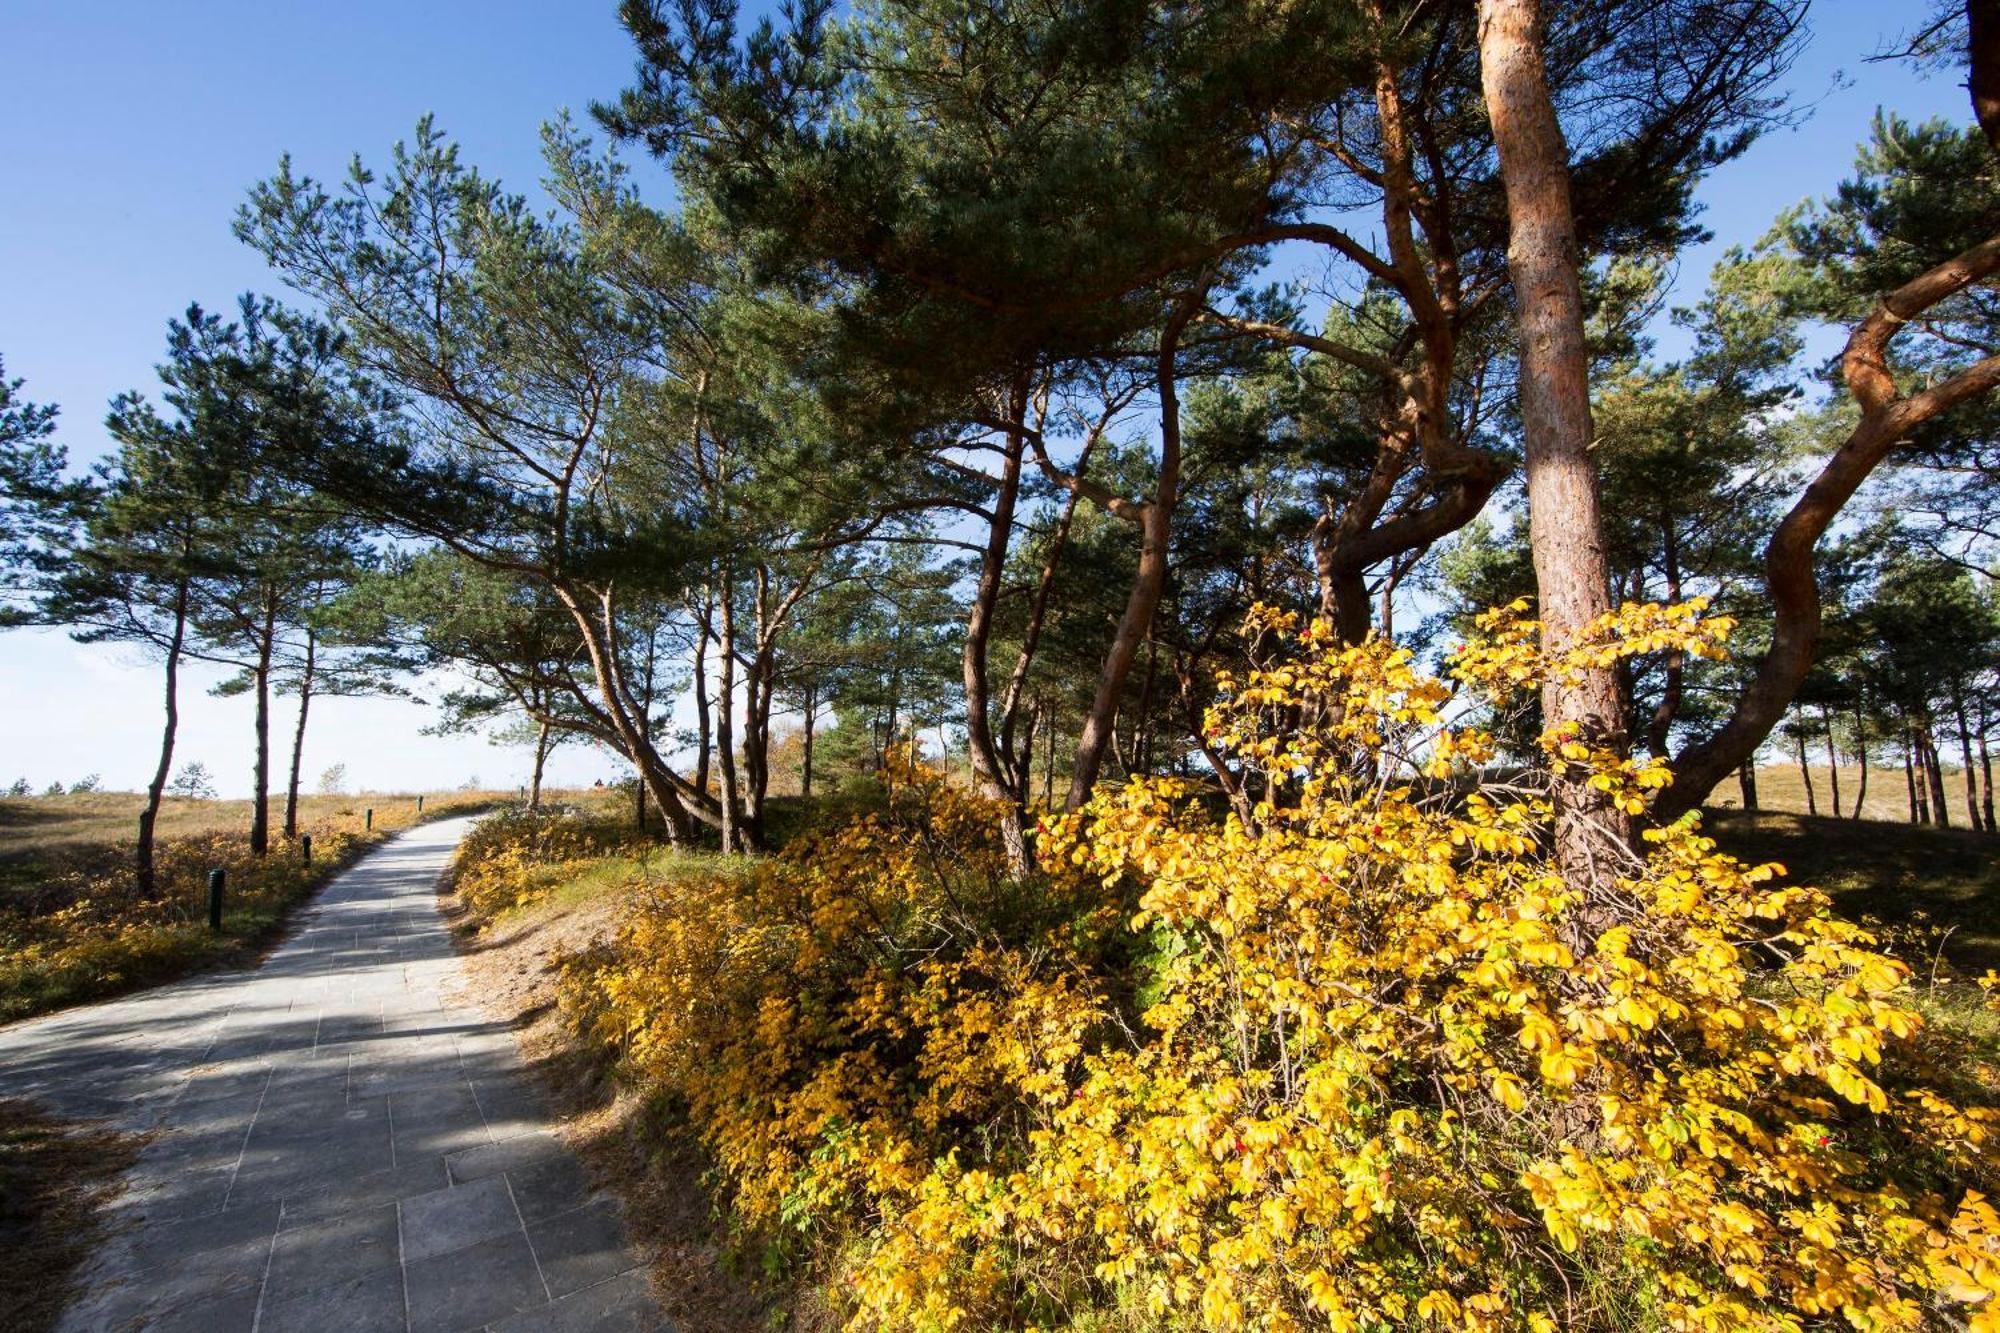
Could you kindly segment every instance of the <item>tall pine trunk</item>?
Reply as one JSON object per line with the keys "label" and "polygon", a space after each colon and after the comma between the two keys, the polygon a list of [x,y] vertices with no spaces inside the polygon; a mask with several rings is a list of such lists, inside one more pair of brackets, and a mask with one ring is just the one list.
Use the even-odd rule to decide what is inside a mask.
{"label": "tall pine trunk", "polygon": [[[1593,437],[1583,305],[1569,181],[1569,155],[1549,92],[1540,38],[1538,0],[1479,0],[1479,41],[1482,82],[1505,188],[1509,225],[1508,262],[1519,323],[1519,387],[1532,553],[1545,655],[1564,654],[1578,634],[1611,608],[1596,469],[1589,452]],[[1573,890],[1584,891],[1597,880],[1607,851],[1630,845],[1632,821],[1588,783],[1590,773],[1570,764],[1553,772],[1557,861]],[[1605,666],[1547,682],[1542,695],[1544,726],[1622,753],[1627,748],[1617,672]],[[1593,933],[1598,924],[1586,912],[1585,931]]]}
{"label": "tall pine trunk", "polygon": [[1738,768],[1737,774],[1743,807],[1746,811],[1755,811],[1759,809],[1754,759],[1744,761]]}
{"label": "tall pine trunk", "polygon": [[1829,763],[1830,811],[1833,817],[1839,817],[1843,804],[1839,782],[1839,757],[1831,712],[1823,707],[1821,711]]}
{"label": "tall pine trunk", "polygon": [[189,597],[189,580],[184,576],[177,582],[173,610],[173,627],[167,648],[164,670],[164,719],[160,752],[154,775],[147,788],[146,803],[140,815],[135,858],[135,875],[140,895],[150,898],[156,889],[157,879],[154,853],[156,824],[166,784],[169,779],[178,726],[178,671],[185,639]]}
{"label": "tall pine trunk", "polygon": [[1016,875],[1027,872],[1029,859],[1022,814],[1023,795],[1012,782],[1008,763],[995,742],[989,686],[989,645],[1012,537],[1026,442],[1025,425],[1030,399],[1030,379],[1020,372],[1009,386],[1005,410],[1008,429],[974,592],[965,626],[960,663],[965,702],[968,760],[981,795],[1003,805],[1000,832],[1009,866]]}
{"label": "tall pine trunk", "polygon": [[253,855],[265,855],[269,847],[270,729],[270,672],[274,650],[276,611],[276,600],[267,596],[255,670],[255,755],[253,773],[253,800],[250,846]]}
{"label": "tall pine trunk", "polygon": [[307,634],[303,664],[300,679],[299,702],[289,769],[284,817],[283,836],[288,840],[298,837],[298,806],[300,791],[303,741],[305,737],[315,668],[316,636],[309,630]]}
{"label": "tall pine trunk", "polygon": [[1796,751],[1796,758],[1802,781],[1809,815],[1818,815],[1814,783],[1809,770],[1805,731],[1802,725],[1794,735]]}

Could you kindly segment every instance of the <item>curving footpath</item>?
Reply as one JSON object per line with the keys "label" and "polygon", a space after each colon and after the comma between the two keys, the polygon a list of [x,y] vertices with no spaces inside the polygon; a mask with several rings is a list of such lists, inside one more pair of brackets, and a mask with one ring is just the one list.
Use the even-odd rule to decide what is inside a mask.
{"label": "curving footpath", "polygon": [[493,1329],[494,1333],[665,1330],[611,1201],[593,1194],[580,1164],[552,1134],[505,1026],[447,997],[461,970],[437,910],[435,887],[470,819],[453,819],[409,830],[336,878],[304,915],[295,935],[255,971],[215,974],[0,1030],[0,1095],[34,1097],[68,1115],[94,1117],[153,1134],[112,1214],[110,1231],[60,1329],[285,1333]]}

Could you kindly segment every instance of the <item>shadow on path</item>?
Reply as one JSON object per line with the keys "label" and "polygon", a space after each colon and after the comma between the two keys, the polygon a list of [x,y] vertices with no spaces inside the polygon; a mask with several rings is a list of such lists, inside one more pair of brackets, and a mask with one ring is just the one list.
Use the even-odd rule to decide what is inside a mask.
{"label": "shadow on path", "polygon": [[276,1333],[474,1330],[663,1330],[610,1198],[594,1194],[580,1164],[549,1131],[548,1114],[523,1073],[508,1027],[442,998],[461,970],[438,913],[435,887],[469,818],[410,829],[339,876],[301,916],[299,931],[256,970],[214,974],[0,1030],[0,1096],[32,1097],[58,1111],[153,1134],[108,1218],[112,1236],[92,1261],[59,1329]]}

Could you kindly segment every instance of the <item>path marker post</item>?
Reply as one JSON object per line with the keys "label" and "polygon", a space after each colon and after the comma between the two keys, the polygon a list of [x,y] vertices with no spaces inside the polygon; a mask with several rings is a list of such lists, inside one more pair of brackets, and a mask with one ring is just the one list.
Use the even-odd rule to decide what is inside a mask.
{"label": "path marker post", "polygon": [[305,833],[300,836],[300,848],[303,862],[310,865],[312,858],[312,837],[310,833]]}
{"label": "path marker post", "polygon": [[218,867],[210,870],[208,878],[208,914],[210,931],[219,933],[222,927],[222,910],[225,879],[225,869]]}
{"label": "path marker post", "polygon": [[419,794],[416,798],[416,809],[418,813],[422,813],[424,806],[424,794]]}
{"label": "path marker post", "polygon": [[370,807],[365,809],[365,831],[372,831],[373,809]]}

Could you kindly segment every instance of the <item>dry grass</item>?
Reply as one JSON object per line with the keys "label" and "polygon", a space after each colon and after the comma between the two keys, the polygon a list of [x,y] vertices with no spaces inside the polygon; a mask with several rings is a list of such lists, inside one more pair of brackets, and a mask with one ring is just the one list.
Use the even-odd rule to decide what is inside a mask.
{"label": "dry grass", "polygon": [[[142,793],[100,792],[74,795],[0,798],[0,890],[32,883],[41,865],[79,853],[95,855],[106,849],[129,846],[136,835],[138,817],[145,803]],[[155,831],[160,840],[216,832],[249,832],[251,801],[169,798],[163,804]],[[301,796],[299,815],[302,827],[364,819],[370,807],[384,823],[408,823],[417,799],[414,793],[369,793],[357,795]],[[282,822],[282,797],[272,802],[271,813],[274,839]]]}
{"label": "dry grass", "polygon": [[64,1307],[75,1272],[88,1255],[100,1229],[99,1206],[136,1155],[142,1138],[60,1120],[25,1102],[0,1099],[0,1324],[17,1333],[36,1333],[53,1327]]}
{"label": "dry grass", "polygon": [[[1782,863],[1793,881],[1827,890],[1843,913],[1858,919],[1937,929],[1943,958],[1974,975],[2000,965],[2000,837],[1959,829],[1942,829],[1771,812],[1711,811],[1708,825],[1724,850],[1750,861]],[[1921,969],[1931,960],[1911,957],[1905,959]]]}
{"label": "dry grass", "polygon": [[[247,961],[279,936],[291,911],[341,868],[396,829],[430,818],[490,807],[512,799],[503,793],[449,792],[429,796],[420,815],[417,796],[322,797],[302,812],[315,854],[307,863],[302,848],[275,838],[268,856],[251,855],[246,834],[247,803],[178,802],[156,848],[158,879],[153,893],[141,893],[133,870],[131,832],[141,798],[115,793],[7,800],[0,824],[0,1022],[183,977],[206,966]],[[227,874],[221,930],[208,928],[205,881],[215,867]]]}
{"label": "dry grass", "polygon": [[[1909,809],[1905,776],[1900,765],[1879,768],[1871,764],[1862,815],[1865,820],[1908,824]],[[1796,763],[1763,765],[1756,771],[1760,810],[1807,814],[1806,786]],[[1838,772],[1841,800],[1839,814],[1843,817],[1852,816],[1862,776],[1858,765],[1843,765]],[[1964,823],[1964,786],[1961,771],[1947,766],[1943,774],[1953,825]],[[1831,816],[1831,769],[1825,764],[1809,765],[1819,815]],[[1734,777],[1716,786],[1707,803],[1713,809],[1740,810],[1740,790]]]}

